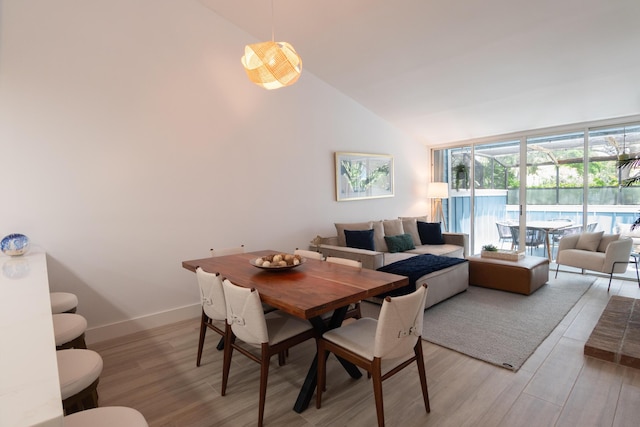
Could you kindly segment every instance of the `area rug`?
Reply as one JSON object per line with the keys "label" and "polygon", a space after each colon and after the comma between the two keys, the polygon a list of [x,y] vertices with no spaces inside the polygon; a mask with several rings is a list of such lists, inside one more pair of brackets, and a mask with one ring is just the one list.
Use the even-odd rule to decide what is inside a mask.
{"label": "area rug", "polygon": [[423,339],[433,343],[510,370],[517,371],[543,341],[555,328],[593,283],[596,278],[584,277],[572,277],[550,280],[530,296],[474,286],[470,286],[468,290],[426,310],[424,316]]}

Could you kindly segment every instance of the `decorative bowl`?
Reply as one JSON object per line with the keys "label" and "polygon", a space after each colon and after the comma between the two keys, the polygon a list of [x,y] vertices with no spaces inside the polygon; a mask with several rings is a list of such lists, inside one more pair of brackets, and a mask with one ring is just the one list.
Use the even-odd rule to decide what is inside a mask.
{"label": "decorative bowl", "polygon": [[[249,260],[250,264],[258,268],[270,271],[282,271],[291,269],[302,265],[306,260],[305,258],[295,255],[282,253],[280,254],[271,255]],[[264,263],[265,261],[268,261],[265,266]],[[282,264],[286,262],[286,265]]]}
{"label": "decorative bowl", "polygon": [[28,237],[22,234],[13,233],[6,236],[0,241],[0,250],[7,255],[12,256],[20,256],[27,252],[29,248],[29,241]]}

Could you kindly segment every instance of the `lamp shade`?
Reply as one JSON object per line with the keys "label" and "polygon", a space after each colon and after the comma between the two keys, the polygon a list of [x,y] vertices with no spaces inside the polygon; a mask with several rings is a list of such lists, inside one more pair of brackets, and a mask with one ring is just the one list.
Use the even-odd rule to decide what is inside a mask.
{"label": "lamp shade", "polygon": [[289,43],[269,41],[248,45],[245,48],[245,54],[241,60],[243,65],[250,80],[256,84],[267,89],[275,89],[291,85],[297,81],[302,71],[302,61],[300,57]]}
{"label": "lamp shade", "polygon": [[432,182],[428,184],[427,193],[427,198],[436,199],[444,199],[448,198],[448,183],[444,182]]}

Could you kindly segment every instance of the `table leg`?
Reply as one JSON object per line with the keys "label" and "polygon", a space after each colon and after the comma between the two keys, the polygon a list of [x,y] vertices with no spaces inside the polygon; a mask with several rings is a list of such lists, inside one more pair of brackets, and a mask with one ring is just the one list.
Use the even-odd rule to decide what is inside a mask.
{"label": "table leg", "polygon": [[552,257],[550,244],[549,231],[546,231],[545,234],[545,240],[548,258],[550,262],[552,261]]}
{"label": "table leg", "polygon": [[[308,406],[316,388],[317,380],[317,368],[318,354],[316,354],[309,369],[306,377],[293,408],[295,412],[300,413],[304,411]],[[348,307],[344,307],[334,311],[328,327],[320,317],[309,319],[312,325],[320,335],[327,330],[336,328],[341,326],[342,322],[347,311]],[[357,379],[363,375],[356,366],[345,360],[339,358],[340,362],[351,377]],[[328,354],[324,356],[329,357]]]}

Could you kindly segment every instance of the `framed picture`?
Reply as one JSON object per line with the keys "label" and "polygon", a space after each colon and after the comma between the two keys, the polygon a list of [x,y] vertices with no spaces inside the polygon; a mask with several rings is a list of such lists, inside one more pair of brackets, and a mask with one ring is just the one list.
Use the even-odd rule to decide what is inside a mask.
{"label": "framed picture", "polygon": [[388,155],[340,152],[335,152],[336,189],[336,201],[346,201],[386,197],[393,197],[394,191],[393,157]]}

